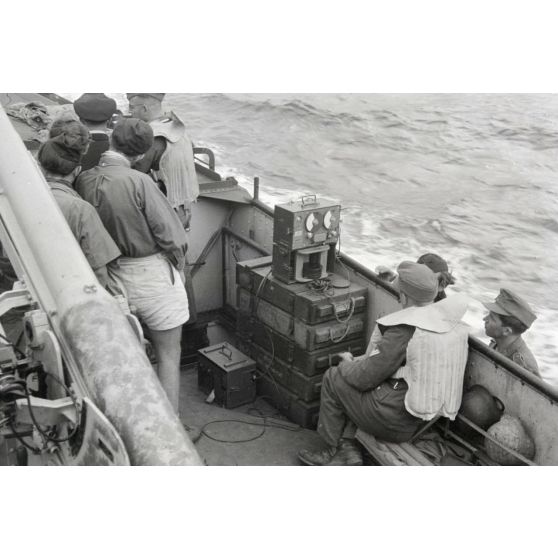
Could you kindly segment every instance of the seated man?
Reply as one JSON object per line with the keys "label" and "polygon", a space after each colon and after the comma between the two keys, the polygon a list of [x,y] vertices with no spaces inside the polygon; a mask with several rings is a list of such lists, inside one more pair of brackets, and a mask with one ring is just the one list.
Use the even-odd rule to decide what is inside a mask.
{"label": "seated man", "polygon": [[501,289],[499,294],[493,303],[483,303],[490,312],[484,318],[486,333],[492,340],[489,346],[540,378],[540,374],[536,360],[521,336],[535,321],[536,317],[528,303],[514,293],[507,289]]}
{"label": "seated man", "polygon": [[460,321],[468,308],[463,296],[454,296],[434,304],[438,291],[437,276],[425,265],[403,261],[398,268],[397,286],[400,292],[403,309],[378,320],[381,337],[375,350],[366,359],[355,361],[343,361],[336,367],[330,368],[323,377],[318,432],[329,446],[325,450],[316,452],[302,450],[298,455],[302,462],[311,465],[362,465],[362,458],[354,440],[354,426],[385,441],[406,442],[423,423],[439,415],[454,419],[460,406],[463,386],[463,377],[468,354],[468,328]]}

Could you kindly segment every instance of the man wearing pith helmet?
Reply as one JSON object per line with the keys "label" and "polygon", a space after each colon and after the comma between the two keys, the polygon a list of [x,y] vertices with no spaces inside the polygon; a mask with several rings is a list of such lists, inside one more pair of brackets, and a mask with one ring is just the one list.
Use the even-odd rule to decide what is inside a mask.
{"label": "man wearing pith helmet", "polygon": [[399,290],[403,309],[377,320],[381,336],[375,350],[362,360],[343,361],[325,373],[322,385],[318,432],[328,446],[322,451],[299,451],[299,460],[308,465],[362,465],[362,456],[354,438],[355,426],[381,440],[391,442],[407,442],[426,421],[441,415],[454,421],[461,403],[463,380],[468,352],[468,327],[461,321],[467,309],[467,300],[461,295],[455,295],[433,304],[438,292],[438,277],[426,265],[405,261],[399,265],[395,285]]}
{"label": "man wearing pith helmet", "polygon": [[501,289],[494,302],[484,303],[489,312],[484,318],[486,333],[492,340],[489,346],[540,378],[540,374],[536,360],[532,353],[523,339],[522,334],[535,322],[536,316],[527,302],[508,289]]}
{"label": "man wearing pith helmet", "polygon": [[[133,168],[151,175],[167,198],[178,216],[185,230],[190,231],[192,215],[192,208],[199,195],[199,185],[194,161],[193,144],[187,134],[186,127],[180,118],[172,112],[165,114],[162,105],[166,93],[127,93],[131,117],[137,118],[149,124],[153,131],[154,139],[153,144],[142,159],[135,163]],[[190,304],[190,317],[188,324],[194,323],[197,318],[194,291],[188,263],[187,261],[184,271],[185,286]]]}

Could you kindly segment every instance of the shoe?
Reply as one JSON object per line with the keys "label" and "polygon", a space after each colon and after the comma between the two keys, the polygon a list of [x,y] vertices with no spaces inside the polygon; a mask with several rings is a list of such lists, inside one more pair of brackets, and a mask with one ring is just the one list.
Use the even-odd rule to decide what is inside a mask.
{"label": "shoe", "polygon": [[299,460],[307,465],[318,466],[362,466],[363,462],[361,451],[354,440],[341,440],[336,449],[332,447],[319,451],[312,452],[308,450],[301,450],[298,455]]}
{"label": "shoe", "polygon": [[332,459],[336,452],[336,448],[332,447],[328,447],[327,449],[319,451],[311,451],[303,449],[298,453],[298,457],[301,462],[307,465],[316,466],[321,466],[328,465]]}
{"label": "shoe", "polygon": [[363,462],[362,453],[360,449],[353,440],[342,440],[339,444],[336,452],[332,459],[325,465],[332,466],[362,466]]}

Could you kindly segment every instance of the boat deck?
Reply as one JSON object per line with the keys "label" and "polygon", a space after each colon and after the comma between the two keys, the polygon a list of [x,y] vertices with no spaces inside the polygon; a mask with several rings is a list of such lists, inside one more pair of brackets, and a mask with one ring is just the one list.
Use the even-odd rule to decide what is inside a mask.
{"label": "boat deck", "polygon": [[[181,368],[180,418],[183,424],[193,432],[201,430],[202,432],[195,444],[200,455],[207,465],[236,465],[255,466],[266,465],[285,466],[300,465],[296,455],[301,448],[322,449],[323,443],[315,431],[302,428],[290,422],[264,399],[259,397],[252,403],[233,409],[225,409],[214,403],[209,404],[205,402],[207,396],[198,389],[197,380],[197,366],[193,364]],[[222,441],[212,440],[210,436]]]}

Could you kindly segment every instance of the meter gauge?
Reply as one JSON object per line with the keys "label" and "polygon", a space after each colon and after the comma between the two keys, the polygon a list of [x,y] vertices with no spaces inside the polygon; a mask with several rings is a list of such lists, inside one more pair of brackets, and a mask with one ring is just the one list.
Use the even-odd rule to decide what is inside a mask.
{"label": "meter gauge", "polygon": [[315,230],[319,224],[319,221],[314,213],[310,213],[306,218],[305,223],[306,231],[311,232]]}
{"label": "meter gauge", "polygon": [[323,219],[324,227],[329,230],[330,229],[334,226],[335,226],[335,218],[332,211],[328,210],[325,214]]}

